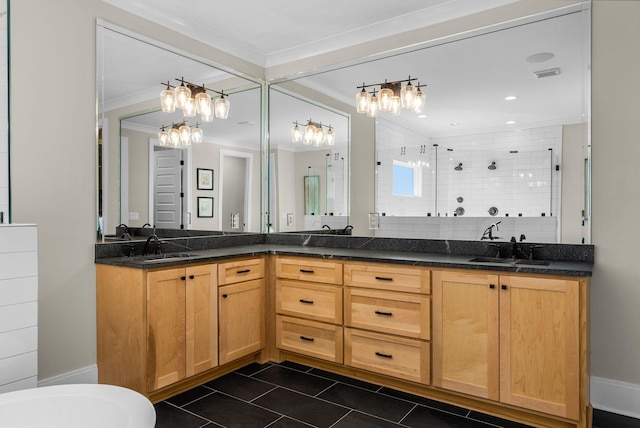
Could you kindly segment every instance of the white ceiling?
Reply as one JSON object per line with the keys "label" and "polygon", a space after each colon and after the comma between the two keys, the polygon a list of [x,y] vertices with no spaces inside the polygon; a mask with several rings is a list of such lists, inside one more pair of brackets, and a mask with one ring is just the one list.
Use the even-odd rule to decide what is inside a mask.
{"label": "white ceiling", "polygon": [[[431,136],[467,134],[486,131],[586,121],[589,61],[585,30],[588,20],[575,8],[554,18],[501,30],[454,41],[446,40],[420,50],[314,75],[308,74],[296,81],[352,105],[359,84],[405,79],[409,74],[426,84],[427,105],[424,120],[407,111],[393,121]],[[292,0],[237,0],[233,2],[216,2],[215,8],[206,0],[186,0],[178,6],[167,0],[103,0],[114,5],[263,66],[270,66],[334,50],[508,3],[516,0],[407,0],[400,2],[377,0],[323,1],[320,8],[302,11],[300,3]],[[196,84],[220,81],[230,75],[206,65],[141,42],[132,44],[130,38],[113,33],[105,37],[104,62],[105,99],[107,109],[146,99],[157,99],[161,81],[182,76]],[[232,106],[229,120],[206,125],[205,135],[216,141],[235,141],[256,147],[260,127],[246,124],[259,124],[258,90],[230,96]],[[341,123],[344,117],[326,115],[331,112],[279,94],[273,97],[269,128],[272,146],[284,147],[289,138],[290,122],[324,117],[323,123]],[[167,117],[156,114],[130,119],[139,125],[154,128],[167,123]],[[556,67],[562,69],[559,76],[537,79],[532,72]],[[527,56],[542,52],[554,53],[553,59],[540,63],[527,62]],[[518,100],[507,103],[504,96],[518,94]],[[337,135],[346,142],[346,131],[337,129]],[[505,125],[507,120],[516,120],[516,125]],[[451,122],[461,123],[453,129]]]}

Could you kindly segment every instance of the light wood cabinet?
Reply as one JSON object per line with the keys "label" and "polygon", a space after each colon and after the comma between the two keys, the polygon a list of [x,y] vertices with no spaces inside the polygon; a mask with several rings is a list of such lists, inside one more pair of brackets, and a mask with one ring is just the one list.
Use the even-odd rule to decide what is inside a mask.
{"label": "light wood cabinet", "polygon": [[216,265],[205,265],[148,272],[147,277],[147,365],[149,369],[148,390],[152,391],[166,386],[193,375],[217,366],[218,362],[217,341],[217,318]]}
{"label": "light wood cabinet", "polygon": [[265,339],[264,318],[265,297],[264,292],[264,279],[260,279],[219,287],[219,316],[220,330],[219,335],[220,357],[220,365],[258,351],[263,348]]}
{"label": "light wood cabinet", "polygon": [[278,315],[276,322],[276,340],[279,348],[285,350],[303,354],[320,359],[339,363],[343,363],[343,327],[331,324],[313,321],[309,320]]}
{"label": "light wood cabinet", "polygon": [[278,279],[276,281],[276,311],[281,314],[337,324],[342,324],[343,312],[343,308],[342,287],[323,284],[308,283],[297,281]]}
{"label": "light wood cabinet", "polygon": [[581,374],[586,373],[585,360],[581,357],[586,351],[586,340],[581,325],[587,318],[580,312],[580,280],[516,275],[501,275],[479,272],[435,271],[433,275],[433,385],[440,387],[575,420],[581,417],[579,409],[587,405],[585,395],[586,384],[581,386]]}

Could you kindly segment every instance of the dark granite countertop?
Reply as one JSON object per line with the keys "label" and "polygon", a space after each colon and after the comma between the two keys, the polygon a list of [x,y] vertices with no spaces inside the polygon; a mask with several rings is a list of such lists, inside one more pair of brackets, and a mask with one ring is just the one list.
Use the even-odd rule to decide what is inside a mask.
{"label": "dark granite countertop", "polygon": [[[497,258],[487,257],[487,245],[483,242],[411,240],[384,238],[343,237],[321,237],[300,235],[296,238],[286,238],[258,234],[215,241],[199,241],[195,238],[174,243],[166,242],[168,251],[161,255],[127,257],[122,255],[123,251],[110,248],[96,248],[96,263],[143,269],[166,267],[220,260],[235,257],[271,254],[316,257],[339,260],[387,262],[415,266],[456,268],[505,272],[588,277],[592,275],[593,261],[593,246],[579,246],[556,244],[547,244],[546,254],[555,256],[531,262],[523,259]],[[487,261],[481,262],[470,261],[478,257]],[[115,244],[97,244],[97,246]],[[531,263],[549,263],[544,265]]]}

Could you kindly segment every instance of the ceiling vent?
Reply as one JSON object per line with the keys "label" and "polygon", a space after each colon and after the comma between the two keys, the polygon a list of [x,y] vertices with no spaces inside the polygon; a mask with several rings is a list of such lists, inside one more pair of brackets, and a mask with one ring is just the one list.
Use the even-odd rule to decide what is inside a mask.
{"label": "ceiling vent", "polygon": [[537,71],[534,72],[537,78],[542,78],[547,77],[556,76],[560,74],[560,69],[558,68],[551,68],[553,69],[549,69]]}

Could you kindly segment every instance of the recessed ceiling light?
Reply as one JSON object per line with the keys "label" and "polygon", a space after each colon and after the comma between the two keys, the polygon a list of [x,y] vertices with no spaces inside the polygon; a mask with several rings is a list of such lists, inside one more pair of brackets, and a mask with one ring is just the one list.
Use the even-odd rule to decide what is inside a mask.
{"label": "recessed ceiling light", "polygon": [[538,53],[531,55],[526,58],[526,61],[530,63],[536,63],[545,62],[550,60],[555,57],[553,53],[545,52],[541,52],[543,53]]}
{"label": "recessed ceiling light", "polygon": [[517,122],[513,120],[510,120],[505,123],[507,124],[514,124]]}
{"label": "recessed ceiling light", "polygon": [[510,101],[518,99],[518,96],[516,95],[510,95],[503,98],[507,101]]}
{"label": "recessed ceiling light", "polygon": [[460,122],[453,122],[449,125],[453,126],[457,126],[460,125]]}
{"label": "recessed ceiling light", "polygon": [[428,115],[423,114],[421,114],[417,117],[421,119],[428,117],[426,116]]}

